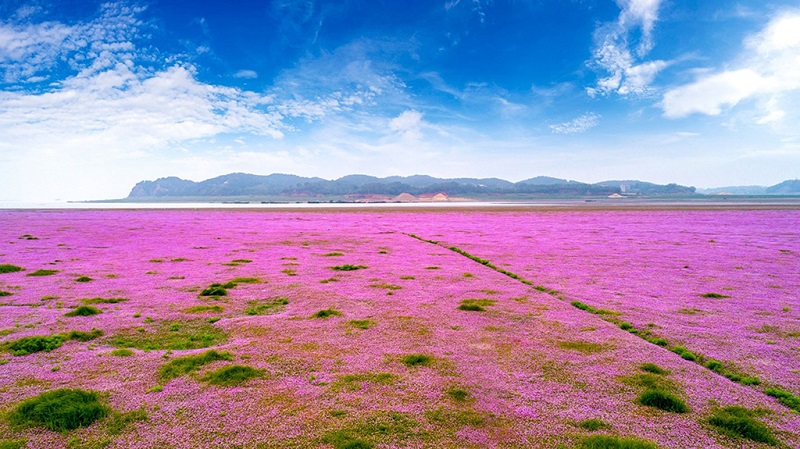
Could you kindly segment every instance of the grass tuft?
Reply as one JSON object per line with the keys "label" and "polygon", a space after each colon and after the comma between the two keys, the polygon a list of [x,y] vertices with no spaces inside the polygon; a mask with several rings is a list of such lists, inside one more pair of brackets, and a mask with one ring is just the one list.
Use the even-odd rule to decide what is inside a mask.
{"label": "grass tuft", "polygon": [[369,267],[363,265],[359,265],[343,264],[345,265],[335,266],[334,266],[330,268],[336,271],[353,271],[361,269],[365,269]]}
{"label": "grass tuft", "polygon": [[722,294],[711,292],[707,293],[705,293],[700,295],[701,297],[708,298],[721,299],[726,298],[730,298],[730,296]]}
{"label": "grass tuft", "polygon": [[435,359],[431,356],[423,354],[410,354],[403,357],[401,361],[405,365],[410,367],[419,366],[428,366],[432,364]]}
{"label": "grass tuft", "polygon": [[764,393],[768,395],[776,398],[782,404],[800,413],[800,396],[795,396],[790,392],[780,388],[765,388]]}
{"label": "grass tuft", "polygon": [[578,447],[581,449],[657,449],[658,446],[654,443],[650,441],[631,437],[622,437],[607,435],[592,435],[582,441]]}
{"label": "grass tuft", "polygon": [[244,311],[248,315],[267,315],[281,312],[289,302],[288,298],[284,297],[274,297],[263,300],[248,301],[248,308]]}
{"label": "grass tuft", "polygon": [[198,370],[203,366],[212,362],[224,360],[228,361],[232,360],[232,355],[227,352],[219,352],[215,350],[210,350],[201,354],[195,355],[190,355],[174,358],[159,368],[159,378],[163,381],[167,381]]}
{"label": "grass tuft", "polygon": [[75,279],[75,282],[89,282],[93,280],[92,278],[86,276],[82,276]]}
{"label": "grass tuft", "polygon": [[451,388],[446,390],[446,394],[452,399],[458,402],[465,402],[471,399],[472,395],[467,391],[463,389],[457,388]]}
{"label": "grass tuft", "polygon": [[201,379],[213,385],[224,386],[236,386],[254,378],[263,376],[265,371],[242,365],[230,365],[209,373]]}
{"label": "grass tuft", "polygon": [[373,324],[370,320],[366,319],[362,319],[364,320],[350,320],[348,323],[352,326],[359,329],[366,329],[370,328]]}
{"label": "grass tuft", "polygon": [[486,311],[485,307],[491,306],[495,304],[496,300],[484,299],[465,299],[467,300],[462,300],[460,304],[457,308],[458,310],[467,311]]}
{"label": "grass tuft", "polygon": [[589,342],[583,341],[561,341],[557,343],[559,347],[564,349],[573,350],[586,354],[601,352],[610,348],[608,345]]}
{"label": "grass tuft", "polygon": [[312,316],[311,314],[311,318],[321,318],[323,319],[328,318],[332,316],[340,316],[343,314],[342,313],[334,309],[325,309],[315,312]]}
{"label": "grass tuft", "polygon": [[730,436],[743,438],[772,445],[778,444],[778,440],[773,436],[769,427],[754,418],[755,412],[754,412],[743,407],[734,406],[716,410],[709,419],[709,423],[716,427],[724,433]]}
{"label": "grass tuft", "polygon": [[65,339],[62,335],[53,335],[51,336],[38,336],[24,337],[4,344],[12,353],[15,356],[23,356],[38,352],[49,352],[59,347],[64,343]]}
{"label": "grass tuft", "polygon": [[642,363],[639,368],[643,371],[655,374],[661,375],[665,375],[669,374],[669,371],[659,367],[655,364],[651,363]]}
{"label": "grass tuft", "polygon": [[210,297],[227,296],[227,291],[223,284],[214,283],[207,288],[201,291],[200,296],[212,296]]}
{"label": "grass tuft", "polygon": [[93,328],[90,332],[82,331],[76,331],[74,330],[69,332],[64,336],[68,339],[83,342],[91,341],[104,335],[104,333],[102,330]]}
{"label": "grass tuft", "polygon": [[83,303],[88,305],[93,304],[114,304],[130,300],[127,298],[109,298],[95,297],[93,298],[86,298],[82,300]]}
{"label": "grass tuft", "polygon": [[59,271],[57,270],[40,269],[33,272],[27,274],[27,276],[48,276],[56,274]]}
{"label": "grass tuft", "polygon": [[111,350],[111,355],[117,357],[129,357],[133,355],[134,353],[132,350],[123,348],[124,349],[116,349],[112,351]]}
{"label": "grass tuft", "polygon": [[87,426],[108,414],[108,408],[101,403],[96,392],[73,389],[60,389],[44,393],[24,401],[13,410],[8,417],[14,425],[40,425],[55,431],[65,431]]}
{"label": "grass tuft", "polygon": [[590,431],[594,431],[611,427],[610,425],[606,423],[601,420],[592,418],[593,419],[587,419],[580,422],[578,426],[586,430]]}
{"label": "grass tuft", "polygon": [[210,312],[215,313],[220,313],[224,311],[224,307],[217,305],[198,305],[183,309],[183,313],[206,313]]}
{"label": "grass tuft", "polygon": [[15,265],[7,264],[0,264],[0,274],[16,272],[23,271],[23,268]]}
{"label": "grass tuft", "polygon": [[82,316],[89,316],[101,314],[102,310],[90,305],[83,305],[79,306],[70,312],[63,315],[69,317]]}
{"label": "grass tuft", "polygon": [[[133,348],[143,350],[161,350],[165,349],[178,350],[185,350],[206,348],[224,342],[227,338],[227,333],[203,319],[195,319],[176,322],[165,321],[158,323],[155,329],[148,330],[144,327],[123,329],[106,340],[110,345],[120,348]],[[175,324],[179,325],[177,330],[171,330]]]}
{"label": "grass tuft", "polygon": [[0,297],[11,296],[12,294],[12,293],[5,291],[0,290]]}
{"label": "grass tuft", "polygon": [[669,392],[657,389],[648,389],[639,396],[638,402],[643,405],[660,409],[665,411],[677,413],[684,413],[688,411],[688,406],[677,396]]}

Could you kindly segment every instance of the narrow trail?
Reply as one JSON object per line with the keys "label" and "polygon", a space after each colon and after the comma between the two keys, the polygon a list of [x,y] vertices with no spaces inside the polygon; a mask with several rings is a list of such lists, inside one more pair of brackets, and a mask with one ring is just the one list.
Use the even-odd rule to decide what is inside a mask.
{"label": "narrow trail", "polygon": [[[574,307],[596,316],[605,321],[613,324],[622,330],[637,336],[647,342],[679,355],[683,359],[692,362],[709,370],[718,375],[736,383],[747,386],[765,395],[777,399],[778,403],[796,412],[800,412],[800,396],[793,395],[782,387],[757,388],[761,385],[760,380],[756,377],[731,370],[723,362],[710,358],[679,345],[669,348],[669,341],[665,338],[654,334],[648,329],[638,329],[629,323],[618,318],[621,313],[603,309],[598,309],[579,301],[574,300],[569,303]],[[424,238],[415,234],[403,233],[408,237],[447,249],[508,277],[531,287],[537,291],[545,293],[556,298],[561,301],[568,301],[565,294],[557,290],[545,286],[539,285],[512,272],[494,265],[491,261],[483,259],[455,246],[449,246],[439,241]]]}

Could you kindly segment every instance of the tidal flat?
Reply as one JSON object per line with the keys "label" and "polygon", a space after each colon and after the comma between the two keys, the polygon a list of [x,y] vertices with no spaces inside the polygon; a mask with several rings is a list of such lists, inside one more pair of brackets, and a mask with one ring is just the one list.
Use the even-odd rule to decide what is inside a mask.
{"label": "tidal flat", "polygon": [[73,448],[400,448],[637,447],[685,448],[800,447],[800,210],[663,210],[655,207],[639,210],[548,210],[457,208],[432,210],[0,210],[0,447]]}

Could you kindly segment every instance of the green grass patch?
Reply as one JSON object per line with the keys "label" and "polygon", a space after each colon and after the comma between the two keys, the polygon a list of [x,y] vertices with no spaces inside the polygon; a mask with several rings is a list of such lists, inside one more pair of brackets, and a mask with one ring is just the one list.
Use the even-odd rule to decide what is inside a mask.
{"label": "green grass patch", "polygon": [[[143,328],[130,328],[124,329],[106,339],[107,343],[118,348],[131,348],[143,350],[181,350],[200,349],[224,343],[227,339],[227,334],[222,330],[202,319],[193,319],[172,322],[168,321],[159,322],[150,330]],[[172,330],[176,324],[179,330]]]}
{"label": "green grass patch", "polygon": [[425,412],[425,417],[432,423],[449,428],[457,428],[467,426],[480,426],[484,424],[486,420],[485,415],[470,409],[454,409],[447,407],[439,407],[439,408]]}
{"label": "green grass patch", "polygon": [[572,301],[570,304],[574,307],[578,308],[578,309],[586,311],[593,314],[602,315],[619,315],[619,312],[617,312],[605,309],[598,309],[579,301]]}
{"label": "green grass patch", "polygon": [[131,423],[138,422],[143,422],[149,419],[148,415],[144,408],[137,409],[122,413],[116,412],[111,412],[105,423],[108,434],[113,436],[118,435],[128,427]]}
{"label": "green grass patch", "polygon": [[595,431],[603,429],[610,428],[611,426],[601,420],[592,418],[593,419],[587,419],[582,421],[578,423],[578,427],[590,431]]}
{"label": "green grass patch", "polygon": [[9,416],[9,420],[15,425],[27,425],[42,426],[55,431],[65,431],[87,426],[109,414],[109,409],[99,401],[99,396],[97,392],[72,389],[60,389],[41,394],[26,400],[13,409]]}
{"label": "green grass patch", "polygon": [[213,385],[224,386],[237,386],[251,379],[264,376],[265,370],[261,369],[255,369],[251,367],[242,365],[229,365],[209,373],[201,379]]}
{"label": "green grass patch", "polygon": [[592,435],[581,441],[578,448],[583,449],[658,449],[657,445],[650,441],[632,437],[623,437],[607,435]]}
{"label": "green grass patch", "polygon": [[715,411],[709,419],[708,422],[724,433],[732,437],[743,438],[758,442],[774,445],[779,444],[778,440],[774,437],[770,428],[761,422],[755,419],[757,413],[743,407],[733,406],[723,408]]}
{"label": "green grass patch", "polygon": [[332,278],[323,279],[319,281],[319,283],[324,284],[330,283],[333,282],[340,282],[340,280],[334,277],[330,277]]}
{"label": "green grass patch", "polygon": [[600,352],[607,350],[611,348],[609,345],[589,342],[583,341],[561,341],[557,343],[560,348],[570,350],[574,350],[580,352],[584,354],[590,354]]}
{"label": "green grass patch", "polygon": [[364,265],[360,265],[344,264],[345,265],[335,266],[334,266],[330,268],[336,271],[352,271],[369,268],[368,267]]}
{"label": "green grass patch", "polygon": [[796,411],[800,412],[800,396],[795,396],[790,392],[780,388],[765,388],[764,393],[768,395],[776,398],[778,402]]}
{"label": "green grass patch", "polygon": [[82,276],[75,279],[75,282],[81,282],[81,283],[93,281],[93,279],[89,277],[85,276]]}
{"label": "green grass patch", "polygon": [[444,392],[453,400],[459,402],[467,402],[472,399],[472,395],[467,391],[463,389],[453,387],[455,388],[449,388]]}
{"label": "green grass patch", "polygon": [[669,371],[659,367],[655,364],[647,362],[649,363],[644,363],[639,366],[641,370],[646,372],[661,375],[665,375],[669,374]]}
{"label": "green grass patch", "polygon": [[0,297],[11,296],[12,294],[12,293],[5,291],[0,290]]}
{"label": "green grass patch", "polygon": [[78,331],[74,330],[69,332],[65,334],[65,337],[70,340],[74,340],[82,342],[90,341],[100,337],[104,335],[104,332],[102,330],[93,328],[90,332],[82,331]]}
{"label": "green grass patch", "polygon": [[344,254],[340,252],[330,252],[328,253],[322,254],[323,257],[337,257],[344,256]]}
{"label": "green grass patch", "polygon": [[227,288],[233,288],[234,285],[227,287],[222,284],[218,283],[212,283],[209,287],[202,290],[200,296],[212,297],[227,296]]}
{"label": "green grass patch", "polygon": [[167,381],[198,370],[203,366],[210,363],[223,360],[228,361],[232,360],[232,355],[227,352],[219,352],[215,350],[210,350],[201,354],[195,355],[190,355],[174,358],[159,368],[159,379],[163,381]]}
{"label": "green grass patch", "polygon": [[95,304],[114,304],[124,302],[130,300],[127,298],[109,298],[95,297],[93,298],[86,298],[81,300],[84,304],[88,305]]}
{"label": "green grass patch", "polygon": [[58,273],[58,270],[40,269],[33,272],[27,274],[27,276],[49,276]]}
{"label": "green grass patch", "polygon": [[460,304],[457,308],[458,310],[467,311],[486,311],[485,307],[488,307],[493,305],[497,302],[494,300],[482,298],[476,299],[468,299],[462,300]]}
{"label": "green grass patch", "polygon": [[711,292],[707,293],[704,293],[700,295],[701,297],[719,299],[730,298],[730,296],[722,294]]}
{"label": "green grass patch", "polygon": [[248,306],[244,312],[248,315],[266,315],[278,313],[284,310],[285,306],[289,304],[288,298],[284,297],[273,297],[269,299],[249,301],[247,304]]}
{"label": "green grass patch", "polygon": [[378,412],[359,421],[351,424],[345,428],[328,432],[321,437],[321,442],[331,445],[336,449],[371,449],[375,447],[373,441],[389,444],[393,447],[412,447],[413,445],[406,444],[407,440],[414,438],[424,438],[428,435],[423,431],[419,430],[420,425],[405,413],[393,412]]}
{"label": "green grass patch", "polygon": [[399,279],[404,280],[415,280],[415,276],[409,275],[404,275],[399,277],[401,278]]}
{"label": "green grass patch", "polygon": [[23,268],[15,265],[7,264],[0,264],[0,274],[16,272],[23,271]]}
{"label": "green grass patch", "polygon": [[234,263],[241,264],[252,263],[253,261],[249,259],[235,259],[231,262]]}
{"label": "green grass patch", "polygon": [[428,366],[432,364],[434,360],[434,357],[424,354],[411,354],[404,356],[401,360],[402,363],[409,367],[422,366]]}
{"label": "green grass patch", "polygon": [[681,356],[683,359],[691,361],[697,361],[697,356],[686,348],[680,345],[672,348],[669,350]]}
{"label": "green grass patch", "polygon": [[658,389],[648,389],[638,397],[637,402],[643,405],[660,409],[665,411],[677,413],[684,413],[688,411],[688,406],[676,395],[672,393]]}
{"label": "green grass patch", "polygon": [[69,317],[82,316],[91,316],[101,314],[103,310],[101,310],[96,307],[89,305],[82,305],[67,313],[63,315]]}
{"label": "green grass patch", "polygon": [[369,287],[372,288],[377,288],[390,290],[394,291],[395,290],[399,290],[403,288],[402,286],[392,284],[384,283],[376,283],[374,284],[370,284]]}
{"label": "green grass patch", "polygon": [[351,320],[347,323],[354,327],[360,329],[367,329],[373,326],[373,324],[371,320],[367,319],[362,319],[364,320]]}
{"label": "green grass patch", "polygon": [[220,313],[224,311],[224,307],[217,305],[198,305],[194,306],[181,310],[185,313]]}
{"label": "green grass patch", "polygon": [[260,278],[250,277],[237,277],[228,282],[230,283],[228,284],[235,284],[233,285],[242,284],[255,284],[260,283],[262,282]]}
{"label": "green grass patch", "polygon": [[0,449],[24,449],[26,445],[26,439],[7,440],[3,439],[4,440],[0,440]]}
{"label": "green grass patch", "polygon": [[311,318],[319,318],[323,319],[328,318],[332,316],[340,316],[343,314],[342,313],[334,309],[324,309],[318,311],[311,315]]}
{"label": "green grass patch", "polygon": [[25,337],[12,341],[3,344],[3,346],[15,356],[22,356],[32,354],[38,352],[48,352],[58,348],[63,344],[66,339],[61,335],[52,335],[50,336],[35,336]]}
{"label": "green grass patch", "polygon": [[134,352],[132,350],[123,348],[124,349],[118,349],[112,350],[110,354],[113,356],[118,357],[128,357],[133,356]]}

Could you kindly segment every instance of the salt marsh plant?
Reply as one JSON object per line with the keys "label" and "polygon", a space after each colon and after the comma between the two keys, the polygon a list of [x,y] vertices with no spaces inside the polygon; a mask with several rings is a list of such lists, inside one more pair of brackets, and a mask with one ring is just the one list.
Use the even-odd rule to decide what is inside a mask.
{"label": "salt marsh plant", "polygon": [[468,299],[462,300],[460,304],[457,308],[458,310],[467,311],[477,311],[479,312],[487,310],[485,308],[493,305],[497,302],[495,300],[485,299],[478,299]]}
{"label": "salt marsh plant", "polygon": [[109,414],[109,408],[100,402],[99,393],[75,389],[60,389],[40,394],[26,400],[13,409],[9,415],[9,420],[16,425],[27,425],[42,426],[55,431],[67,431],[87,426]]}
{"label": "salt marsh plant", "polygon": [[323,309],[316,312],[310,317],[315,318],[321,318],[323,319],[328,318],[334,316],[340,316],[343,314],[342,313],[334,309]]}
{"label": "salt marsh plant", "polygon": [[344,264],[345,265],[335,266],[334,266],[330,268],[336,271],[354,271],[368,268],[368,267],[364,265],[360,265]]}
{"label": "salt marsh plant", "polygon": [[7,264],[0,264],[0,274],[17,272],[22,271],[23,271],[23,268],[15,265]]}
{"label": "salt marsh plant", "polygon": [[778,441],[773,434],[770,428],[755,418],[758,413],[743,407],[731,406],[715,410],[708,420],[709,423],[717,428],[722,432],[730,436],[747,439],[758,442],[774,445],[778,444]]}
{"label": "salt marsh plant", "polygon": [[216,361],[230,361],[234,357],[228,352],[219,352],[215,350],[210,350],[203,353],[195,355],[190,355],[174,358],[159,368],[159,377],[161,381],[165,381],[182,376],[189,373],[197,371],[203,366]]}
{"label": "salt marsh plant", "polygon": [[404,356],[401,360],[403,364],[409,367],[424,366],[428,366],[432,364],[434,360],[434,357],[424,354],[411,354]]}
{"label": "salt marsh plant", "polygon": [[288,298],[284,297],[273,297],[262,300],[255,300],[247,302],[247,307],[245,311],[246,315],[268,315],[281,312],[289,302]]}
{"label": "salt marsh plant", "polygon": [[96,315],[101,314],[103,310],[101,310],[96,307],[89,305],[82,305],[65,314],[64,316],[70,317],[83,316],[81,317]]}
{"label": "salt marsh plant", "polygon": [[264,376],[265,370],[261,369],[256,369],[248,366],[240,365],[229,365],[209,373],[201,379],[213,385],[224,386],[237,386],[251,379]]}
{"label": "salt marsh plant", "polygon": [[27,276],[36,277],[49,276],[58,273],[58,270],[46,269],[40,269],[33,272],[27,274]]}

